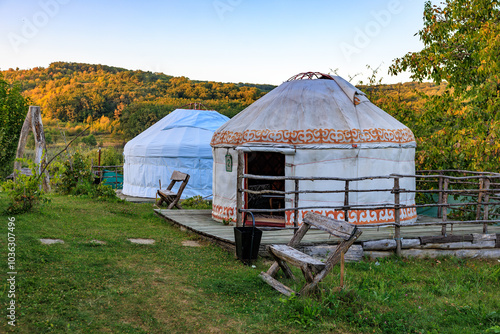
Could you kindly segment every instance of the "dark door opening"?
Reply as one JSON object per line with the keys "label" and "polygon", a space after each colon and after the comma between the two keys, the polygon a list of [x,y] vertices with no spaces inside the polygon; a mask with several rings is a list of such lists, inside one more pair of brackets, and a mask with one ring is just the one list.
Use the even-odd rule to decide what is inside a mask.
{"label": "dark door opening", "polygon": [[[246,169],[246,174],[270,176],[285,176],[285,155],[273,152],[252,152],[245,154]],[[276,194],[263,194],[259,195],[246,193],[245,208],[250,209],[277,209],[285,207],[285,200],[284,195]],[[260,212],[255,214],[256,226],[266,226],[285,227],[285,212]],[[251,190],[274,190],[285,191],[285,184],[284,180],[262,180],[246,179],[246,189]],[[245,222],[248,226],[252,224],[251,215],[246,215]]]}

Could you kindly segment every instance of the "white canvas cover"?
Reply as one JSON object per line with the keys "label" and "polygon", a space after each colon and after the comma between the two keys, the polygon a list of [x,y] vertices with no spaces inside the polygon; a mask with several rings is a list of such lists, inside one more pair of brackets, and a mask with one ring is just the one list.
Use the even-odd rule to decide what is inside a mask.
{"label": "white canvas cover", "polygon": [[[161,180],[162,188],[166,188],[170,182],[172,171],[177,170],[190,175],[190,179],[183,193],[182,198],[186,198],[198,195],[205,197],[212,195],[212,174],[213,162],[210,141],[214,131],[230,119],[213,110],[176,109],[127,143],[124,149],[124,175],[123,194],[136,197],[155,198]],[[178,188],[178,183],[174,189]]]}
{"label": "white canvas cover", "polygon": [[[211,143],[214,149],[214,179],[213,218],[217,220],[236,218],[236,183],[237,155],[235,149],[244,147],[256,151],[264,149],[282,150],[285,155],[285,176],[324,176],[350,178],[388,175],[392,173],[405,174],[415,174],[414,158],[416,143],[411,130],[368,100],[364,93],[340,77],[331,77],[325,79],[287,81],[248,107],[216,131]],[[349,212],[349,220],[355,224],[394,222],[394,210],[354,210]],[[336,194],[300,194],[298,206],[330,206],[343,205],[344,193]],[[350,193],[350,204],[390,204],[394,202],[394,195],[390,193]],[[301,190],[343,189],[344,182],[301,182]],[[351,189],[393,188],[393,179],[351,183]],[[404,209],[401,216],[402,221],[411,222],[416,220],[416,209]],[[327,209],[315,209],[314,211],[344,220],[344,212]],[[226,172],[224,162],[227,152],[233,156],[233,172]],[[414,205],[414,194],[404,194],[401,198],[401,204]],[[415,189],[414,179],[402,179],[401,188]],[[293,195],[287,195],[286,207],[295,207]],[[293,211],[286,214],[286,225],[293,224]],[[285,186],[286,191],[293,191],[293,181],[286,181]],[[299,214],[300,221],[307,210]],[[296,151],[290,155],[290,148]]]}

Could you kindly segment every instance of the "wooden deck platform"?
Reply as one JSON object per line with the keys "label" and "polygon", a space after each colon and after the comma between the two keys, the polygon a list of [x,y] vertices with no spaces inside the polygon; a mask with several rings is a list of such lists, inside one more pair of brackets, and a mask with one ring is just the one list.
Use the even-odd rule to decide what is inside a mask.
{"label": "wooden deck platform", "polygon": [[[235,245],[234,234],[234,226],[224,225],[213,220],[211,216],[211,210],[174,210],[154,209],[155,213],[161,217],[172,223],[218,243],[225,248],[229,250],[234,250]],[[263,232],[261,243],[261,247],[271,244],[286,244],[291,238],[293,234],[293,229],[275,229],[269,230],[259,227]],[[437,236],[441,235],[441,226],[408,226],[401,228],[401,237],[407,239],[428,236]],[[363,233],[358,240],[359,242],[394,238],[394,227],[383,227],[369,228],[361,226]],[[339,241],[336,239],[332,239],[328,233],[317,230],[310,230],[302,240],[302,244],[307,245],[333,244]],[[453,235],[462,235],[476,233],[482,233],[482,225],[469,225],[455,224],[453,227]],[[489,225],[489,233],[496,233],[500,234],[500,226]],[[425,221],[427,217],[423,216],[419,216],[419,221]],[[451,229],[448,225],[449,234],[451,234]]]}

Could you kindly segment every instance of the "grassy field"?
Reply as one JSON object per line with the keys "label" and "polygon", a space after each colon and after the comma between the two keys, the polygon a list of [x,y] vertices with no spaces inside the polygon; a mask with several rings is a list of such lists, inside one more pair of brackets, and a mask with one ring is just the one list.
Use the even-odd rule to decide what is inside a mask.
{"label": "grassy field", "polygon": [[[8,325],[7,312],[9,285],[6,280],[8,270],[7,227],[9,216],[1,215],[0,266],[2,285],[0,296],[2,313],[0,324],[0,333],[309,333],[500,333],[500,263],[496,260],[461,260],[450,258],[418,260],[387,259],[346,265],[346,289],[340,293],[332,292],[338,282],[338,269],[332,273],[323,285],[320,295],[309,298],[285,298],[257,278],[259,272],[268,268],[269,261],[259,260],[254,268],[242,265],[233,255],[174,227],[154,215],[150,204],[135,204],[123,202],[104,202],[81,198],[51,195],[51,202],[38,212],[15,216],[16,294],[16,328]],[[155,245],[138,245],[128,242],[127,238],[153,238]],[[65,244],[42,245],[39,238],[60,238]],[[7,207],[5,194],[0,193],[0,213]],[[185,241],[197,241],[201,247],[184,246]],[[92,239],[104,241],[104,245],[89,243]]]}

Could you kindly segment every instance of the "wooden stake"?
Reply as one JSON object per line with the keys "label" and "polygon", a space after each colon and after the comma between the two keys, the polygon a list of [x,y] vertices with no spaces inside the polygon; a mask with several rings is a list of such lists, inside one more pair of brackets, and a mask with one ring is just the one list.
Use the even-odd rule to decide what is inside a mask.
{"label": "wooden stake", "polygon": [[242,190],[244,187],[243,183],[244,165],[244,155],[243,151],[237,150],[238,156],[237,174],[236,193],[236,227],[242,227],[243,223],[242,214],[240,210],[243,208],[243,194]]}
{"label": "wooden stake", "polygon": [[340,289],[343,289],[344,287],[344,253],[342,250],[341,255],[341,260],[340,267],[341,265],[340,272]]}

